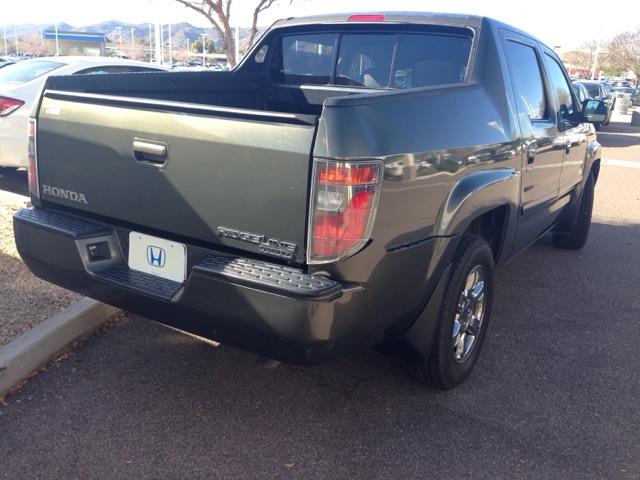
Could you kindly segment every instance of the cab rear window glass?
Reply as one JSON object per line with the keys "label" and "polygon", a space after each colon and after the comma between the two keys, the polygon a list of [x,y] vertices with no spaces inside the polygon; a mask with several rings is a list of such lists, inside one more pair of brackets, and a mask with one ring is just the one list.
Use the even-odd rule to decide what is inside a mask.
{"label": "cab rear window glass", "polygon": [[335,78],[335,83],[339,85],[347,85],[371,87],[386,87],[389,83],[390,73],[396,39],[396,35],[382,35],[350,34],[343,36],[340,45]]}
{"label": "cab rear window glass", "polygon": [[301,35],[282,37],[282,66],[280,74],[281,81],[297,84],[302,83],[325,84],[330,81],[333,64],[334,47],[337,38],[337,34],[317,34],[313,35]]}
{"label": "cab rear window glass", "polygon": [[463,36],[412,34],[410,35],[400,35],[398,43],[398,48],[392,86],[396,88],[412,88],[443,84],[457,83],[464,80],[471,47],[471,38]]}
{"label": "cab rear window glass", "polygon": [[302,34],[281,37],[281,48],[272,61],[272,69],[276,81],[292,84],[338,85],[372,88],[389,88],[402,89],[460,82],[464,80],[472,44],[472,34],[420,33],[363,33],[336,34]]}

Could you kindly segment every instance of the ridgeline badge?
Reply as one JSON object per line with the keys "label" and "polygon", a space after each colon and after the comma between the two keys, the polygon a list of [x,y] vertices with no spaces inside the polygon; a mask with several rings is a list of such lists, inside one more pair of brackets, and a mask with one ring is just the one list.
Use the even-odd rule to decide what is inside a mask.
{"label": "ridgeline badge", "polygon": [[220,226],[216,228],[219,237],[231,238],[245,242],[256,244],[261,252],[266,254],[288,259],[292,259],[298,246],[294,243],[266,237],[265,235],[241,231],[228,227]]}

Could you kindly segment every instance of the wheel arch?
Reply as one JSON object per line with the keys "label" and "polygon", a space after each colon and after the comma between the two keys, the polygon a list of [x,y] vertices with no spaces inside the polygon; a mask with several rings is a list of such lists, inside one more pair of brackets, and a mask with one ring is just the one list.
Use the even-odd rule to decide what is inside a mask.
{"label": "wheel arch", "polygon": [[[503,168],[475,172],[462,178],[453,186],[440,211],[436,226],[436,235],[446,237],[468,232],[482,234],[489,242],[493,249],[496,262],[504,258],[510,253],[509,249],[504,249],[515,236],[517,214],[520,195],[520,172],[515,169]],[[491,230],[490,226],[499,228],[499,233]]]}

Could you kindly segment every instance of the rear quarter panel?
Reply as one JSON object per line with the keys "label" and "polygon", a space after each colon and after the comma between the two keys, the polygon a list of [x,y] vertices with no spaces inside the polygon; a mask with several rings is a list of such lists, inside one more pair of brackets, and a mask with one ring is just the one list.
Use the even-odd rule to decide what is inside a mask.
{"label": "rear quarter panel", "polygon": [[342,280],[365,284],[370,295],[372,325],[390,325],[396,318],[402,326],[414,320],[428,299],[434,283],[455,250],[456,240],[476,215],[500,205],[508,205],[510,218],[506,247],[508,251],[515,228],[519,200],[522,153],[519,127],[510,100],[511,92],[497,37],[491,25],[484,25],[476,54],[476,64],[468,83],[448,86],[335,99],[326,102],[320,122],[313,156],[337,159],[356,159],[377,158],[384,162],[385,170],[381,196],[371,242],[363,251],[344,261],[320,268]]}

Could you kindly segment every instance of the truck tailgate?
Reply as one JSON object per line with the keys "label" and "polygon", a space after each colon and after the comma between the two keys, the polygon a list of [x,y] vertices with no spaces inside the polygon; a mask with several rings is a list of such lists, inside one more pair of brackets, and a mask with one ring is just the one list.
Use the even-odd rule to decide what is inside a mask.
{"label": "truck tailgate", "polygon": [[43,97],[38,116],[38,165],[41,196],[43,201],[97,214],[162,233],[291,259],[298,263],[304,262],[304,252],[311,151],[316,128],[315,117],[211,107],[203,105],[109,96],[47,91]]}

